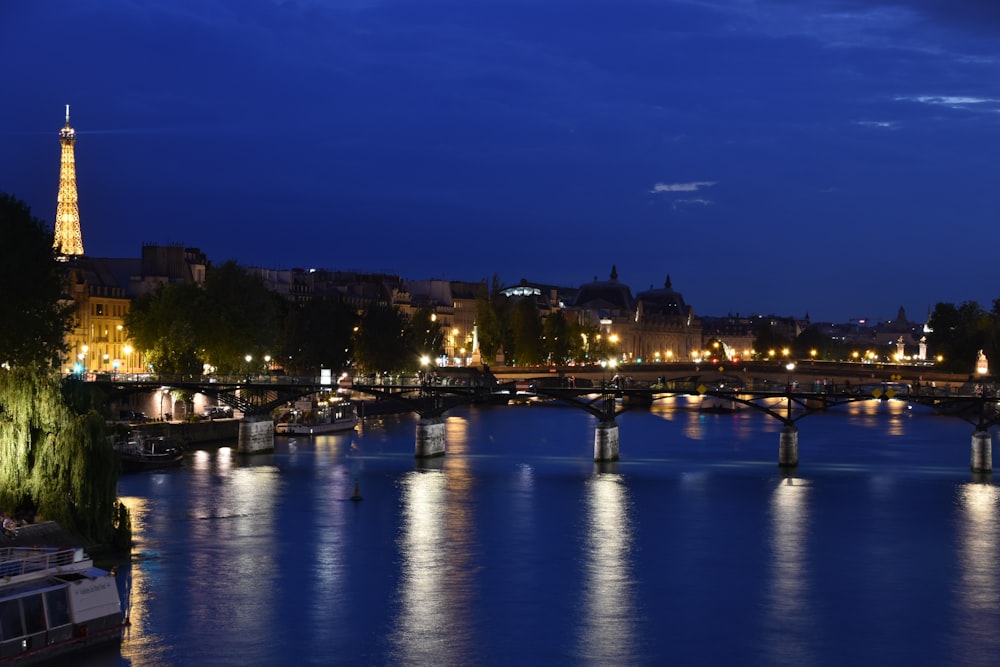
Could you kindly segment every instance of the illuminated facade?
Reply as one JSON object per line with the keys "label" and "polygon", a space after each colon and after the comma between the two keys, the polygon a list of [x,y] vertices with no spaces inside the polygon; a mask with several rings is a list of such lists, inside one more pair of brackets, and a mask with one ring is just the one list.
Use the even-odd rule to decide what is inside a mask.
{"label": "illuminated facade", "polygon": [[141,372],[143,362],[139,353],[135,351],[126,337],[124,319],[129,310],[131,300],[107,267],[108,260],[97,260],[81,257],[68,258],[67,283],[68,295],[75,305],[73,328],[66,335],[67,356],[62,369],[64,373],[132,373]]}
{"label": "illuminated facade", "polygon": [[702,324],[680,293],[673,290],[668,277],[663,288],[657,289],[651,288],[633,297],[630,287],[619,281],[617,270],[613,265],[609,280],[584,284],[578,289],[572,305],[566,309],[567,315],[574,314],[577,322],[594,327],[607,343],[606,353],[618,363],[659,363],[671,361],[688,361],[700,354],[702,342]]}
{"label": "illuminated facade", "polygon": [[70,123],[69,105],[66,105],[66,123],[59,134],[62,147],[61,155],[60,178],[57,201],[57,208],[54,229],[54,247],[59,257],[79,256],[84,254],[78,203],[78,195],[75,174],[75,158],[74,154],[75,132]]}

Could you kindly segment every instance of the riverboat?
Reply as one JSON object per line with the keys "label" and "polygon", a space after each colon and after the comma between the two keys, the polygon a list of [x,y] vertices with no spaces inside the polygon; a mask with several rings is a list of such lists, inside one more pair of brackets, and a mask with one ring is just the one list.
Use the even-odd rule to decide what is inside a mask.
{"label": "riverboat", "polygon": [[329,402],[322,402],[314,405],[311,401],[300,401],[296,403],[294,408],[279,413],[275,423],[275,430],[277,434],[296,435],[313,435],[353,430],[358,422],[357,412],[353,403],[346,399]]}
{"label": "riverboat", "polygon": [[123,612],[114,573],[97,568],[82,548],[30,547],[7,547],[0,549],[0,664],[31,665],[61,657],[64,665],[68,655],[120,642],[128,621]]}
{"label": "riverboat", "polygon": [[115,445],[124,472],[134,472],[167,468],[180,466],[183,461],[183,450],[173,439],[164,436],[156,437],[148,437],[139,435],[124,442]]}

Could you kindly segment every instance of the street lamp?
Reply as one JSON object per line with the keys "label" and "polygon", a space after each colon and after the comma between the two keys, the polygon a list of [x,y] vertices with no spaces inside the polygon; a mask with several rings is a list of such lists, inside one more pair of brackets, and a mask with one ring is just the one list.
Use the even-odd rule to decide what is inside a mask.
{"label": "street lamp", "polygon": [[165,397],[169,392],[169,387],[163,386],[165,387],[161,387],[160,402],[160,419],[162,422],[164,418],[163,405],[163,401]]}
{"label": "street lamp", "polygon": [[792,375],[794,370],[796,366],[794,362],[788,362],[785,367],[787,371],[787,383],[788,391],[791,392],[792,390]]}

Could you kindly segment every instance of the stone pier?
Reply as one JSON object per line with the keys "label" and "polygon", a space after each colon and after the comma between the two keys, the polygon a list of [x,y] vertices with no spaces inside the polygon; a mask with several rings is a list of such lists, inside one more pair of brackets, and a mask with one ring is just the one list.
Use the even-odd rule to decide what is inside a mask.
{"label": "stone pier", "polygon": [[617,461],[619,458],[619,430],[616,422],[612,421],[608,422],[600,422],[596,428],[595,432],[594,449],[594,458],[595,462],[606,462]]}
{"label": "stone pier", "polygon": [[781,430],[779,437],[779,459],[778,463],[779,467],[790,468],[798,465],[798,428],[792,424],[786,424]]}
{"label": "stone pier", "polygon": [[446,453],[446,432],[445,421],[441,416],[432,418],[421,418],[418,422],[416,428],[416,439],[415,454],[416,458],[424,458],[442,456]]}
{"label": "stone pier", "polygon": [[972,434],[971,447],[971,470],[975,473],[988,473],[992,471],[991,436],[988,430],[977,430]]}
{"label": "stone pier", "polygon": [[269,453],[274,451],[274,425],[271,417],[255,416],[248,416],[239,421],[237,453],[245,454]]}

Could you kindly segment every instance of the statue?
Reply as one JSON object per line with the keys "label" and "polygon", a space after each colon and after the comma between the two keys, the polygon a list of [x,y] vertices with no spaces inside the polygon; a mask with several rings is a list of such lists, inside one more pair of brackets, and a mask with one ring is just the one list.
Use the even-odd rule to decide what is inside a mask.
{"label": "statue", "polygon": [[987,358],[982,349],[979,349],[978,356],[976,368],[976,372],[981,375],[985,375],[989,373],[988,362]]}

